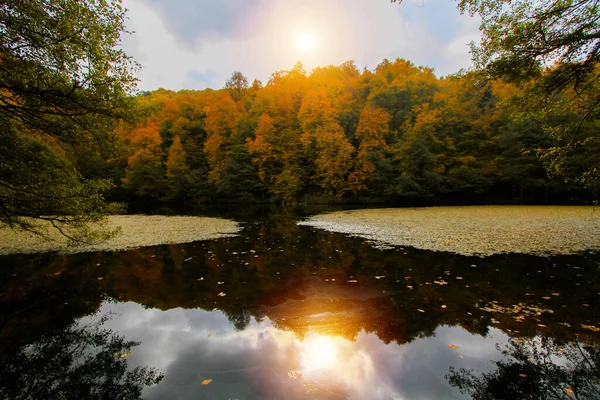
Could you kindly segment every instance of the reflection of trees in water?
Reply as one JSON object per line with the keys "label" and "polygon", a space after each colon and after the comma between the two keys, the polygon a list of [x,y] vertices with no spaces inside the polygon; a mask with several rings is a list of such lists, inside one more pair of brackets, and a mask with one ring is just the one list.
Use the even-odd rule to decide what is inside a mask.
{"label": "reflection of trees in water", "polygon": [[596,399],[600,398],[600,348],[596,345],[583,344],[579,341],[563,343],[549,337],[539,337],[531,339],[511,339],[507,345],[497,346],[505,359],[494,362],[496,370],[478,375],[472,370],[450,368],[450,372],[446,377],[451,384],[476,400],[513,399]]}
{"label": "reflection of trees in water", "polygon": [[116,335],[110,330],[102,329],[102,325],[107,321],[108,316],[104,315],[94,322],[82,327],[75,322],[63,329],[51,332],[43,336],[35,342],[12,353],[3,354],[0,358],[0,398],[23,399],[140,399],[142,388],[158,383],[164,376],[153,368],[145,367],[128,368],[126,359],[137,342],[125,340],[123,336]]}

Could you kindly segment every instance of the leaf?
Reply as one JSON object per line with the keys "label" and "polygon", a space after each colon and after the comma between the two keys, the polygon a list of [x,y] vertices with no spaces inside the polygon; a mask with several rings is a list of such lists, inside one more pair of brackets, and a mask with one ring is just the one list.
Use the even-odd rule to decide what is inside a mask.
{"label": "leaf", "polygon": [[418,312],[424,313],[425,311],[421,309],[417,309]]}
{"label": "leaf", "polygon": [[596,327],[596,326],[580,324],[583,329],[587,329],[596,332],[600,332],[600,328]]}
{"label": "leaf", "polygon": [[519,374],[519,376],[524,378],[528,376],[529,375],[524,374],[520,373],[522,374]]}
{"label": "leaf", "polygon": [[563,388],[566,392],[570,394],[574,394],[574,391],[569,388]]}
{"label": "leaf", "polygon": [[201,385],[207,385],[211,383],[212,381],[212,379],[206,379],[202,381]]}
{"label": "leaf", "polygon": [[450,344],[448,344],[448,347],[454,349],[458,349],[459,347],[458,345]]}
{"label": "leaf", "polygon": [[448,307],[445,305],[441,305],[441,308],[445,309]]}
{"label": "leaf", "polygon": [[464,356],[461,354],[459,354],[459,358],[462,359],[464,359]]}

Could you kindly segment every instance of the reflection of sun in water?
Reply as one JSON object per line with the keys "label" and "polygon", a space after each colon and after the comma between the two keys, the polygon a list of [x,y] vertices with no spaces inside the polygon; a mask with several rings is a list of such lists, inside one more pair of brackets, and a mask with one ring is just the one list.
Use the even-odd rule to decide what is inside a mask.
{"label": "reflection of sun in water", "polygon": [[303,344],[302,361],[304,369],[308,371],[332,368],[336,362],[336,348],[331,338],[323,336],[315,336],[305,340]]}
{"label": "reflection of sun in water", "polygon": [[296,49],[301,52],[306,53],[313,51],[316,47],[317,43],[317,38],[315,34],[310,30],[305,30],[297,33],[294,40]]}

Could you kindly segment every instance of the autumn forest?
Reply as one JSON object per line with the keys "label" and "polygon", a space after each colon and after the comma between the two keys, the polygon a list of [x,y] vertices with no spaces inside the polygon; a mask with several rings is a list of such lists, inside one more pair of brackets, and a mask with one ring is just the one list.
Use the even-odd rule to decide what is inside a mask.
{"label": "autumn forest", "polygon": [[[438,78],[431,68],[417,66],[406,60],[382,61],[374,71],[361,71],[350,61],[338,66],[319,67],[308,73],[299,62],[291,70],[275,72],[266,84],[256,81],[250,83],[242,73],[234,72],[222,90],[184,90],[177,92],[162,89],[138,94],[135,100],[139,110],[136,120],[121,124],[113,139],[117,145],[106,151],[82,147],[73,153],[78,170],[87,178],[107,178],[118,184],[107,198],[128,203],[134,208],[169,206],[180,208],[200,203],[227,202],[341,202],[385,203],[401,205],[496,203],[542,203],[589,202],[593,197],[593,188],[583,188],[563,176],[550,176],[540,152],[561,145],[548,127],[570,118],[568,110],[545,120],[519,117],[518,106],[522,89],[468,73]],[[569,159],[568,169],[574,176],[591,164],[600,162],[595,148],[589,147]],[[590,122],[583,128],[592,131],[596,122]]]}

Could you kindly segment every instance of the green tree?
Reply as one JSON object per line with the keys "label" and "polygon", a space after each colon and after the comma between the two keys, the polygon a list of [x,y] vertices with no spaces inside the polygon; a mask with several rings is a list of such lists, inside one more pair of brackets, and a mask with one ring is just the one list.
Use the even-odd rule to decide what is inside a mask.
{"label": "green tree", "polygon": [[[108,146],[115,119],[129,115],[132,101],[128,96],[135,88],[136,79],[133,75],[137,67],[119,47],[120,37],[124,30],[125,12],[119,1],[10,0],[2,3],[0,16],[0,223],[40,232],[40,228],[31,219],[47,219],[66,234],[77,240],[93,236],[92,230],[85,230],[89,222],[98,221],[107,214],[116,212],[119,208],[104,201],[101,193],[112,186],[112,182],[84,180],[64,154],[76,152],[80,144],[94,143],[98,146]],[[68,234],[67,227],[76,228]]]}

